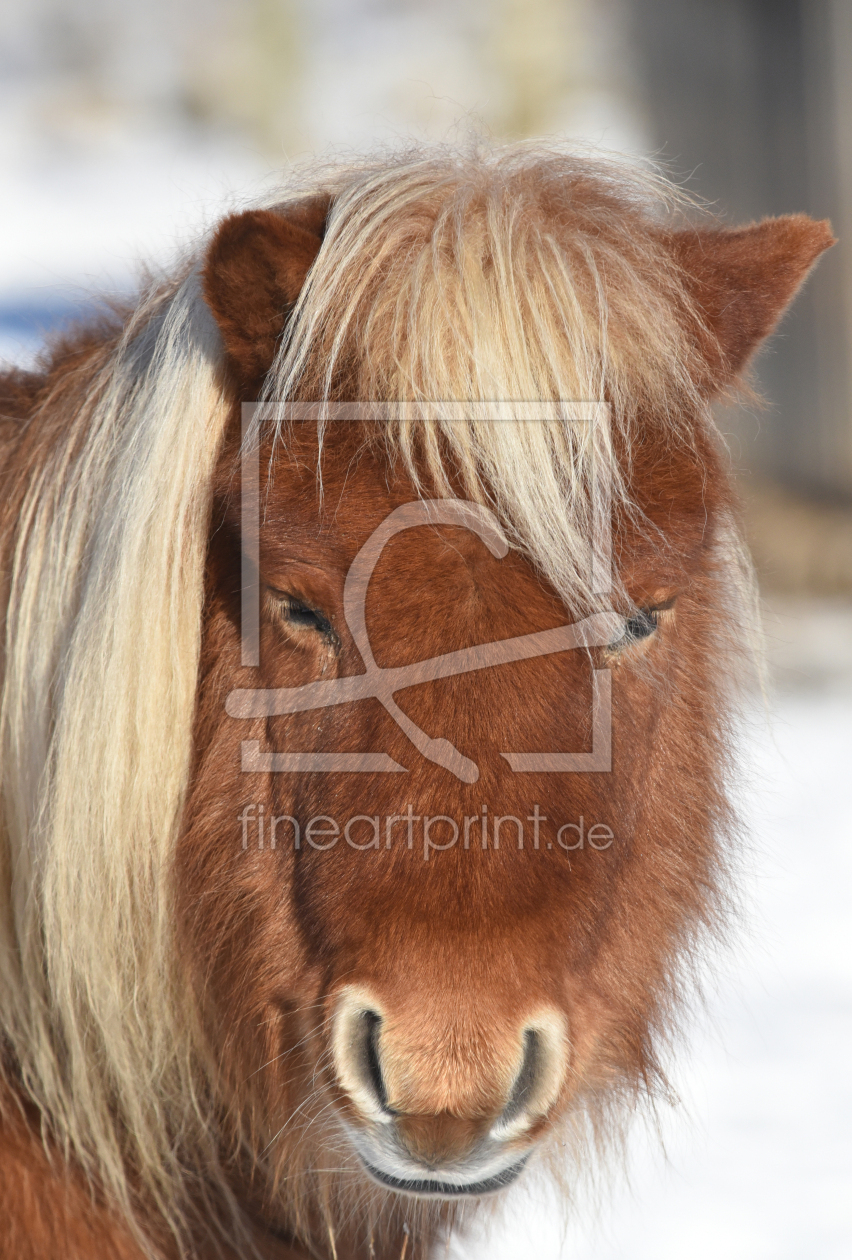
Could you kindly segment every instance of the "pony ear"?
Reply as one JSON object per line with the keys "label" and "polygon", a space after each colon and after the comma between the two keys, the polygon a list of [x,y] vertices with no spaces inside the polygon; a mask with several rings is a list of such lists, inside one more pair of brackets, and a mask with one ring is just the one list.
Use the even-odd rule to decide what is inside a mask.
{"label": "pony ear", "polygon": [[321,246],[328,201],[324,197],[293,207],[286,215],[262,209],[229,216],[219,226],[207,254],[202,273],[203,293],[218,325],[230,363],[242,384],[259,385],[272,365],[279,338]]}
{"label": "pony ear", "polygon": [[711,337],[701,338],[709,372],[708,393],[712,394],[728,385],[739,375],[760,343],[772,332],[820,254],[835,243],[828,221],[816,221],[803,214],[768,219],[742,228],[694,228],[672,233],[668,240],[684,276],[688,290]]}

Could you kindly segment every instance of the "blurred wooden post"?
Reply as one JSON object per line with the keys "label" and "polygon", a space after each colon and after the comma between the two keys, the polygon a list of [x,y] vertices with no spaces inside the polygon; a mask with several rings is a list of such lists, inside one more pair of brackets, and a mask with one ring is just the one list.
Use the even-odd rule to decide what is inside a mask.
{"label": "blurred wooden post", "polygon": [[841,0],[626,0],[633,41],[644,84],[650,125],[663,157],[731,223],[796,210],[831,219],[841,244],[825,258],[758,365],[758,380],[771,406],[754,417],[739,416],[737,461],[803,492],[824,498],[852,499],[852,4]]}

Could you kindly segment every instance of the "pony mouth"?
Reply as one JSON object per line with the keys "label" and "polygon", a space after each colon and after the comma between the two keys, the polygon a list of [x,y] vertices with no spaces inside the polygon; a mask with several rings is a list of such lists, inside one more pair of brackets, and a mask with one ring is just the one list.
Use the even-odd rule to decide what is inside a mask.
{"label": "pony mouth", "polygon": [[430,1178],[402,1179],[377,1168],[361,1156],[362,1163],[372,1178],[386,1188],[415,1197],[445,1198],[478,1197],[498,1192],[514,1182],[525,1166],[528,1156],[526,1155],[513,1164],[494,1175],[475,1182],[467,1183],[458,1183]]}

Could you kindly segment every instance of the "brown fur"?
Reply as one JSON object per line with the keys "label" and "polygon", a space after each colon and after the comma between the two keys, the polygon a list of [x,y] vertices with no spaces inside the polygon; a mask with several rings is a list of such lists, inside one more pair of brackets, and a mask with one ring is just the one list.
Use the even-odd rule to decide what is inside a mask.
{"label": "brown fur", "polygon": [[95,1256],[110,1256],[117,1260],[141,1260],[143,1254],[125,1222],[97,1199],[78,1168],[64,1161],[56,1148],[49,1152],[38,1139],[38,1118],[17,1113],[16,1105],[7,1101],[6,1120],[0,1131],[0,1255],[6,1260],[42,1260],[46,1257],[62,1257],[66,1260],[89,1260]]}
{"label": "brown fur", "polygon": [[210,306],[217,319],[230,360],[240,385],[251,394],[259,389],[273,359],[278,340],[321,244],[321,238],[313,228],[322,226],[304,215],[311,227],[287,220],[270,211],[253,211],[227,218],[216,233],[205,262],[206,292]]}
{"label": "brown fur", "polygon": [[[640,441],[623,471],[647,528],[621,514],[614,522],[616,563],[632,607],[677,603],[649,646],[591,650],[594,665],[613,670],[613,773],[509,775],[503,750],[587,748],[591,684],[586,653],[569,652],[424,685],[399,695],[400,706],[426,731],[476,755],[481,778],[467,786],[419,755],[377,701],[249,722],[224,717],[228,692],[241,687],[285,687],[363,672],[343,615],[343,583],[355,553],[390,511],[418,496],[402,465],[392,465],[367,425],[339,424],[326,433],[319,496],[317,425],[294,425],[286,451],[263,451],[261,668],[240,665],[239,411],[268,371],[321,242],[326,203],[321,198],[287,220],[272,210],[231,217],[217,230],[204,264],[205,295],[223,338],[234,418],[215,476],[191,787],[174,872],[177,947],[208,1046],[207,1088],[221,1114],[223,1160],[255,1246],[262,1256],[423,1257],[453,1217],[452,1207],[426,1208],[369,1182],[340,1127],[366,1124],[335,1070],[329,1034],[342,987],[360,985],[381,1005],[383,1069],[402,1145],[427,1164],[470,1152],[503,1108],[516,1066],[520,1028],[540,1008],[566,1018],[571,1054],[554,1101],[514,1145],[519,1153],[547,1140],[565,1120],[606,1126],[606,1098],[652,1096],[662,1081],[657,1045],[672,1027],[683,961],[719,916],[725,890],[724,837],[731,820],[726,797],[730,595],[721,561],[733,502],[719,443],[703,416],[690,416],[691,442],[665,442],[656,416],[639,411]],[[391,542],[371,581],[366,617],[376,659],[385,668],[565,623],[566,607],[517,550],[498,562],[466,529],[444,526],[410,531]],[[830,235],[827,226],[796,216],[735,230],[699,227],[664,237],[686,285],[683,307],[708,394],[727,385],[775,323]],[[132,1233],[42,1133],[36,1116],[9,1105],[0,1132],[0,1255],[23,1260],[141,1256]],[[290,841],[241,848],[238,814],[248,802],[264,802],[267,818],[398,814],[472,816],[487,802],[490,814],[529,818],[534,802],[548,819],[608,825],[616,840],[607,850],[515,847],[510,826],[501,844],[433,851],[426,863],[418,847],[295,849]],[[9,434],[4,495],[10,504],[73,406],[77,378],[96,370],[104,347],[81,338],[77,352],[67,345],[41,375],[3,377],[0,404]],[[388,752],[407,775],[241,775],[240,742],[248,738],[270,749]],[[274,593],[283,591],[324,614],[332,633],[321,634],[288,621]],[[215,1226],[195,1221],[193,1255],[214,1255]],[[150,1244],[170,1256],[172,1245],[151,1218]],[[633,231],[658,236],[657,226],[637,220]],[[12,1062],[7,1079],[26,1097]]]}
{"label": "brown fur", "polygon": [[827,221],[816,222],[804,215],[789,215],[738,228],[697,228],[670,235],[669,240],[686,278],[687,286],[702,313],[711,337],[704,340],[703,349],[709,370],[708,386],[711,392],[740,375],[756,346],[773,331],[780,317],[818,256],[835,242]]}

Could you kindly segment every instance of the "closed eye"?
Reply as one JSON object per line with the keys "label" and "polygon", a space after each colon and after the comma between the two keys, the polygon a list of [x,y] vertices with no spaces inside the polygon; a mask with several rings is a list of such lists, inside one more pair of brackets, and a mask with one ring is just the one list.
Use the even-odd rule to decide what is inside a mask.
{"label": "closed eye", "polygon": [[650,639],[658,629],[673,613],[675,600],[671,599],[663,603],[651,606],[637,608],[625,619],[623,635],[610,645],[610,651],[619,652]]}
{"label": "closed eye", "polygon": [[329,643],[337,645],[337,636],[330,621],[321,611],[288,592],[270,589],[268,595],[274,612],[285,622],[294,628],[319,634]]}
{"label": "closed eye", "polygon": [[625,621],[624,638],[633,641],[641,640],[648,637],[656,631],[658,624],[658,610],[651,608],[646,609],[637,609],[635,613]]}

